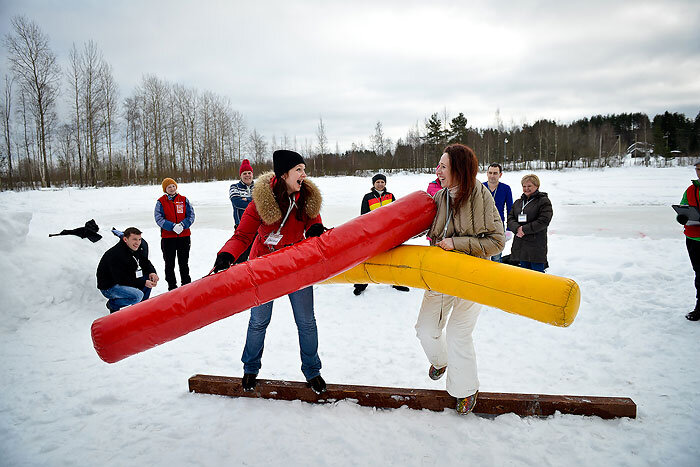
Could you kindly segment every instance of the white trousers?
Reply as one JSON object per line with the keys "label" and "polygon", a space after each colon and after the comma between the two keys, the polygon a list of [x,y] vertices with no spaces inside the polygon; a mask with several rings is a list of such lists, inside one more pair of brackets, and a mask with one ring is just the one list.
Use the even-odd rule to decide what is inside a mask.
{"label": "white trousers", "polygon": [[446,389],[449,394],[457,398],[463,398],[474,394],[479,388],[476,357],[472,336],[482,305],[471,301],[431,291],[426,291],[423,300],[415,328],[418,337],[429,361],[434,367],[439,368],[447,366],[447,374]]}

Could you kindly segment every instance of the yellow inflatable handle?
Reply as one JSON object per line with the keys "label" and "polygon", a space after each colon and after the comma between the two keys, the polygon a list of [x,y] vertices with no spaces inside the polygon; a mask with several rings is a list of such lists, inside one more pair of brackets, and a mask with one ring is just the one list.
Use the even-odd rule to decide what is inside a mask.
{"label": "yellow inflatable handle", "polygon": [[580,288],[574,280],[486,260],[454,251],[446,251],[438,247],[403,245],[375,256],[342,273],[327,280],[322,284],[355,283],[380,283],[426,289],[466,299],[555,326],[567,327],[575,320],[580,304]]}

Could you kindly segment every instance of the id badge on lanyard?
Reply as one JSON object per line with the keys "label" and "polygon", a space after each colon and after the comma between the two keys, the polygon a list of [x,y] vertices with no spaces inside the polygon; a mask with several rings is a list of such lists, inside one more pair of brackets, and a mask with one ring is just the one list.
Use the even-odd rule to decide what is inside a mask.
{"label": "id badge on lanyard", "polygon": [[138,279],[143,277],[143,271],[137,258],[134,257],[134,261],[135,260],[137,264],[137,268],[135,272],[135,277]]}
{"label": "id badge on lanyard", "polygon": [[523,204],[521,211],[521,212],[518,216],[518,222],[521,223],[527,223],[527,214],[524,213],[524,211],[525,207],[532,201],[531,199],[529,200]]}
{"label": "id badge on lanyard", "polygon": [[290,204],[287,212],[282,222],[276,232],[273,232],[268,235],[264,242],[264,244],[271,248],[275,246],[280,242],[284,235],[280,233],[287,220],[294,206],[296,206],[294,201],[290,196]]}
{"label": "id badge on lanyard", "polygon": [[283,237],[283,235],[278,232],[273,232],[269,234],[264,242],[265,245],[271,246],[275,246],[280,242]]}

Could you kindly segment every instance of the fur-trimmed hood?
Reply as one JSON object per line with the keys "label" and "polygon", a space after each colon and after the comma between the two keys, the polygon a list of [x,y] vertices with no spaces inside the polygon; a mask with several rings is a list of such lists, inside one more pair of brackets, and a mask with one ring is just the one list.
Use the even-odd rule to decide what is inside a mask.
{"label": "fur-trimmed hood", "polygon": [[[255,183],[252,194],[258,213],[264,224],[269,225],[273,224],[282,220],[284,215],[274,197],[271,184],[272,179],[275,175],[274,172],[268,172],[259,176]],[[322,196],[320,191],[316,185],[307,177],[302,183],[307,186],[309,192],[309,196],[306,201],[305,208],[305,214],[310,218],[315,218],[320,214],[322,203]]]}

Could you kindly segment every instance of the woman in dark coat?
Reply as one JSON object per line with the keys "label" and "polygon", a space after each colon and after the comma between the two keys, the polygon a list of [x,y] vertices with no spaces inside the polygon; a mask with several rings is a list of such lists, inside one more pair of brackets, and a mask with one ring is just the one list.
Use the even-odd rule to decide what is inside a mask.
{"label": "woman in dark coat", "polygon": [[539,191],[540,181],[536,175],[530,174],[523,177],[521,181],[523,192],[521,198],[515,201],[508,215],[507,228],[515,234],[511,251],[511,259],[518,260],[521,267],[543,272],[547,261],[547,228],[552,219],[553,211],[551,203],[546,193]]}

